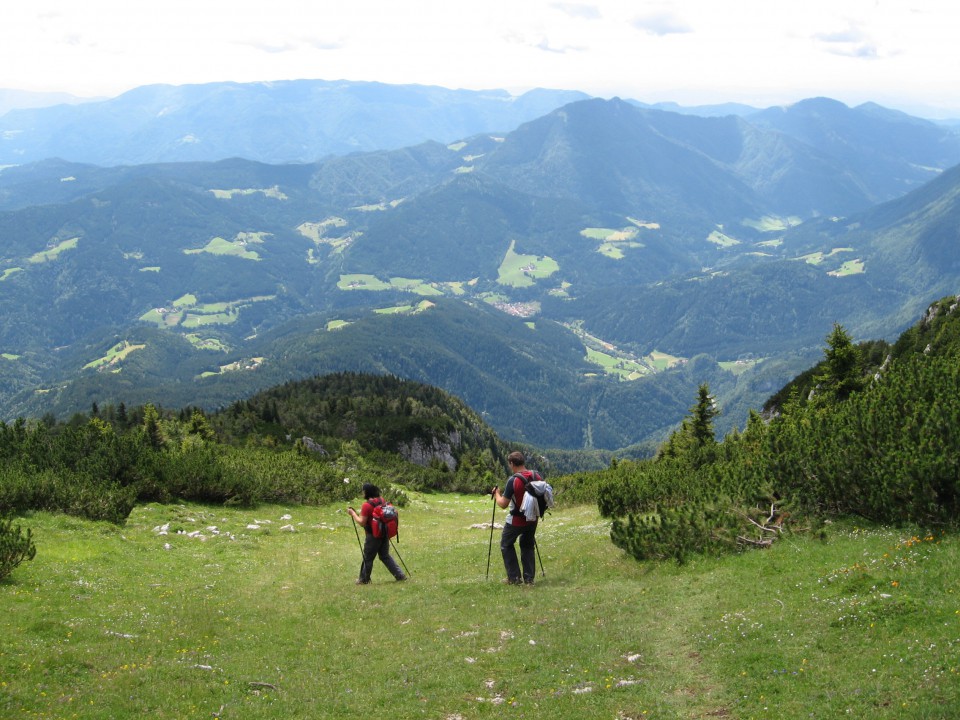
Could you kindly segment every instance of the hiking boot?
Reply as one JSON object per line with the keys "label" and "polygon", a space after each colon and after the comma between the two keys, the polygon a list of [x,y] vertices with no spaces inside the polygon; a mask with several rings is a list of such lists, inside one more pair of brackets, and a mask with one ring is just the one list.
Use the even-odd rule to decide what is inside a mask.
{"label": "hiking boot", "polygon": [[354,583],[358,585],[369,584],[370,581],[368,580],[357,579]]}

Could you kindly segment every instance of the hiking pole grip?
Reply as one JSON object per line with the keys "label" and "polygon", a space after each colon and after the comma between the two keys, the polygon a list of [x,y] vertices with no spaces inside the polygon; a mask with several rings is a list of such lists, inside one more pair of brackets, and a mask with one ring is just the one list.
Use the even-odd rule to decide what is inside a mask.
{"label": "hiking pole grip", "polygon": [[351,517],[353,528],[354,526],[356,536],[358,541],[358,545],[361,551],[361,555],[363,555],[363,545],[360,539],[359,532],[357,528],[357,524]]}

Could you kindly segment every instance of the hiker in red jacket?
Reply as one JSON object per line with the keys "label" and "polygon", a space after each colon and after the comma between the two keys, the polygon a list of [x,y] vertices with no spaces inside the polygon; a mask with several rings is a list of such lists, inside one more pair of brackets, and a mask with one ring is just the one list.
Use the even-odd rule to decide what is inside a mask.
{"label": "hiker in red jacket", "polygon": [[[530,481],[541,479],[537,472],[525,468],[525,457],[521,452],[515,451],[508,456],[508,461],[512,474],[506,483],[502,495],[497,486],[492,491],[497,506],[503,509],[510,507],[510,511],[506,519],[501,536],[500,547],[509,584],[534,584],[536,572],[535,537],[537,521],[527,519],[521,509],[525,488],[524,478]],[[515,544],[519,538],[520,562],[518,565]]]}
{"label": "hiker in red jacket", "polygon": [[372,528],[372,519],[374,507],[384,502],[378,487],[369,483],[364,483],[363,490],[365,501],[361,507],[360,513],[350,506],[346,509],[356,523],[365,529],[365,541],[363,547],[363,559],[359,577],[355,584],[366,584],[370,582],[374,558],[378,557],[398,582],[408,579],[390,554],[390,544],[389,537],[378,538],[374,536]]}

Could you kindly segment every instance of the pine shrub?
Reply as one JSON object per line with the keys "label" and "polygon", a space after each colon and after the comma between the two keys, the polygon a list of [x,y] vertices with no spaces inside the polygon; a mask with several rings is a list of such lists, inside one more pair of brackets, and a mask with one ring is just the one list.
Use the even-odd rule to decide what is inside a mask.
{"label": "pine shrub", "polygon": [[30,528],[23,532],[19,526],[13,526],[11,520],[0,520],[0,579],[4,578],[25,560],[32,560],[36,553],[36,548],[32,540]]}

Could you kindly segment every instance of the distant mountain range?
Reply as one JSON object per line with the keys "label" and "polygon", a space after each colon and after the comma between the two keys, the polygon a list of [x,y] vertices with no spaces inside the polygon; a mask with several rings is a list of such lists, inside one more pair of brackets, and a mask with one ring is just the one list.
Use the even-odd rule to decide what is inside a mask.
{"label": "distant mountain range", "polygon": [[[708,380],[725,411],[718,428],[732,427],[818,355],[834,321],[843,323],[857,339],[891,338],[913,322],[931,301],[960,287],[960,133],[870,104],[854,108],[823,98],[743,115],[708,116],[663,111],[620,100],[576,99],[544,91],[517,98],[428,88],[307,82],[144,88],[104,103],[9,113],[0,119],[3,151],[38,159],[0,171],[0,416],[66,414],[110,401],[218,408],[274,384],[331,371],[381,372],[434,384],[463,398],[503,436],[546,447],[619,449],[656,442],[688,411],[699,383]],[[167,162],[186,148],[169,140],[201,129],[222,152],[307,153],[322,160],[279,163],[239,157],[211,162]],[[379,149],[363,152],[330,149],[333,119]],[[390,147],[412,132],[435,139]],[[165,162],[117,161],[133,151]],[[90,153],[83,164],[68,152],[71,142]],[[28,118],[44,132],[16,133]],[[64,159],[50,150],[55,134]],[[316,113],[318,96],[331,99]]]}

